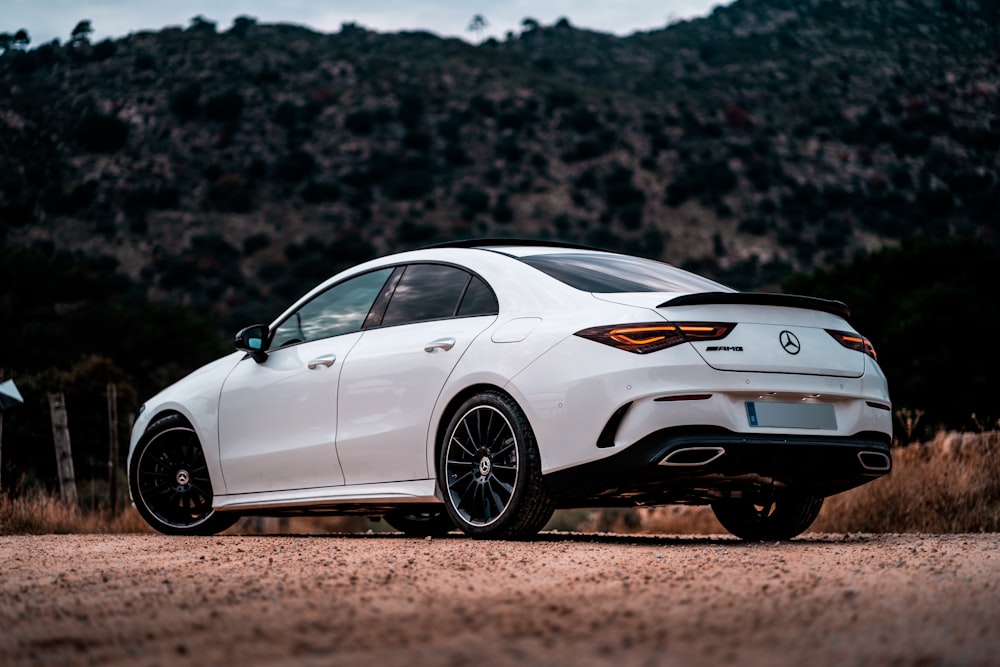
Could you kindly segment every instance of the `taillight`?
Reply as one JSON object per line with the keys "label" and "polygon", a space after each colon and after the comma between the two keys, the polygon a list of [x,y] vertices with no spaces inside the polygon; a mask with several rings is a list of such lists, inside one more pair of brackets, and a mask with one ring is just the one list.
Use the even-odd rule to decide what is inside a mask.
{"label": "taillight", "polygon": [[870,356],[874,359],[877,359],[877,354],[871,342],[865,337],[855,333],[831,330],[825,330],[844,347],[864,353]]}
{"label": "taillight", "polygon": [[575,335],[631,352],[639,354],[644,354],[675,346],[688,341],[718,340],[728,335],[736,325],[731,323],[659,323],[640,323],[593,327],[575,333]]}

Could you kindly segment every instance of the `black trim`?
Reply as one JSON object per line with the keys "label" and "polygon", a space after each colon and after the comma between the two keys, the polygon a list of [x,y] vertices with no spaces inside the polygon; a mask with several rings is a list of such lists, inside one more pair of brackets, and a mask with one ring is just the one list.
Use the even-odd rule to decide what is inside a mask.
{"label": "black trim", "polygon": [[596,442],[596,448],[609,448],[614,446],[614,439],[617,433],[618,429],[628,410],[633,403],[630,401],[620,407],[613,413],[600,434]]}
{"label": "black trim", "polygon": [[362,325],[361,330],[366,330],[379,327],[383,319],[391,297],[395,290],[405,271],[406,265],[399,265],[394,268],[379,294],[374,301],[366,318]]}
{"label": "black trim", "polygon": [[543,247],[587,250],[608,252],[596,247],[557,241],[517,238],[483,238],[479,239],[468,239],[451,241],[418,248],[422,250],[444,248],[471,248],[487,250],[495,246],[524,247]]}
{"label": "black trim", "polygon": [[719,292],[704,292],[679,296],[660,304],[658,308],[673,306],[722,304],[729,305],[759,305],[795,308],[827,312],[848,319],[850,315],[850,309],[843,302],[799,295],[777,294],[773,293]]}
{"label": "black trim", "polygon": [[[857,456],[863,452],[883,454],[891,458],[888,434],[871,432],[842,437],[777,434],[737,433],[717,427],[702,426],[669,428],[654,432],[612,456],[548,474],[544,479],[563,507],[604,506],[644,504],[705,503],[716,499],[760,493],[773,487],[795,488],[819,496],[829,496],[876,479],[889,471],[866,470]],[[726,453],[707,464],[687,466],[663,466],[658,463],[673,452],[690,447],[722,448]]]}

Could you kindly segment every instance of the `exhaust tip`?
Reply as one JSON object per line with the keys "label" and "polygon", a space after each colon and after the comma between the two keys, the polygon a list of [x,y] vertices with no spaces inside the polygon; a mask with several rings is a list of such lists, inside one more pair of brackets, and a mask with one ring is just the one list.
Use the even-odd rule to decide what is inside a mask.
{"label": "exhaust tip", "polygon": [[887,454],[879,452],[865,451],[857,453],[858,458],[863,468],[868,471],[877,472],[888,472],[891,468],[891,459]]}
{"label": "exhaust tip", "polygon": [[690,447],[676,450],[672,452],[659,462],[659,465],[675,467],[689,467],[705,465],[716,460],[725,454],[725,449],[721,447]]}

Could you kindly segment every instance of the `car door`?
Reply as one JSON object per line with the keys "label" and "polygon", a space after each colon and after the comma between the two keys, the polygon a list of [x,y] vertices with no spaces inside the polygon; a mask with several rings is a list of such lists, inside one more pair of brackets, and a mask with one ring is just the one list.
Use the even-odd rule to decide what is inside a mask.
{"label": "car door", "polygon": [[347,485],[428,478],[426,443],[431,413],[445,382],[472,341],[495,320],[498,310],[495,294],[481,279],[457,267],[438,264],[412,264],[405,267],[386,306],[383,317],[365,331],[343,366],[339,397],[337,448]]}
{"label": "car door", "polygon": [[342,485],[344,478],[336,453],[337,393],[343,362],[362,336],[361,329],[377,297],[394,269],[388,268],[354,277],[333,286],[308,301],[272,329],[265,359],[259,363],[249,356],[240,362],[224,383],[219,408],[220,459],[228,494],[286,490]]}

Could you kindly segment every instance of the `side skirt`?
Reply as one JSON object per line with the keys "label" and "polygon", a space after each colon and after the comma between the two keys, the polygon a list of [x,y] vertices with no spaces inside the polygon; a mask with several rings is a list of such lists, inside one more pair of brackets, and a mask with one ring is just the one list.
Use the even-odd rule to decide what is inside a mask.
{"label": "side skirt", "polygon": [[380,507],[413,504],[433,505],[443,503],[436,495],[436,481],[432,479],[400,482],[353,485],[215,496],[213,506],[216,510],[249,513],[276,511],[304,511],[327,509],[335,513],[340,505],[346,509],[352,506],[370,506],[374,509]]}

